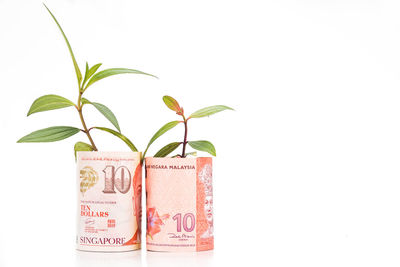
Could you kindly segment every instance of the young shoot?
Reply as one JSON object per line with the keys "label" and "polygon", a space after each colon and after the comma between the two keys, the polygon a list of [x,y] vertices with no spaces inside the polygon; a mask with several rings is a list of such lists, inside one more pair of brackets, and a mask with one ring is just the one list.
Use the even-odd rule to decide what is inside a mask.
{"label": "young shoot", "polygon": [[[70,44],[64,32],[56,18],[48,8],[44,5],[55,22],[64,38],[73,62],[78,84],[78,96],[76,104],[70,100],[58,95],[51,94],[42,96],[34,101],[29,110],[27,116],[39,112],[64,108],[72,106],[76,109],[81,122],[82,128],[78,128],[70,126],[55,126],[35,131],[21,138],[18,142],[52,142],[62,140],[72,136],[79,132],[83,132],[87,136],[89,143],[77,142],[74,147],[75,155],[77,151],[97,151],[98,149],[91,135],[91,130],[95,129],[107,132],[112,134],[119,138],[127,144],[132,151],[138,151],[133,143],[125,136],[121,132],[119,124],[115,115],[109,108],[102,104],[91,101],[83,97],[84,94],[88,88],[98,81],[111,76],[121,74],[141,74],[155,77],[156,76],[138,70],[122,68],[111,68],[98,71],[102,64],[100,63],[90,67],[86,62],[85,72],[83,77],[76,60]],[[86,123],[83,113],[83,107],[86,105],[92,105],[103,115],[109,120],[116,130],[104,127],[93,126],[89,128]]]}
{"label": "young shoot", "polygon": [[180,146],[182,145],[182,152],[172,157],[179,157],[184,158],[189,155],[193,155],[196,156],[197,152],[187,152],[186,150],[187,144],[195,150],[207,152],[213,156],[216,156],[216,151],[214,146],[211,142],[204,140],[192,141],[188,141],[188,123],[189,119],[206,117],[225,110],[234,110],[228,106],[220,105],[211,106],[198,110],[187,117],[185,115],[184,110],[175,99],[170,96],[164,96],[163,100],[166,106],[173,111],[183,119],[169,122],[160,128],[153,136],[150,140],[143,154],[143,158],[144,158],[151,144],[159,137],[179,124],[184,124],[184,133],[182,142],[173,142],[165,146],[158,151],[153,157],[165,157],[167,156]]}

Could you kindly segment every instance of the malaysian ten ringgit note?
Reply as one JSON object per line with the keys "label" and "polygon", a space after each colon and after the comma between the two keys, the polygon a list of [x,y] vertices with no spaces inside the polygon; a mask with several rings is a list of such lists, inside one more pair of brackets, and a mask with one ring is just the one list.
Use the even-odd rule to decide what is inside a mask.
{"label": "malaysian ten ringgit note", "polygon": [[147,203],[147,249],[155,251],[197,251],[213,249],[214,244],[213,221],[212,163],[212,158],[206,157],[202,158],[146,158],[146,181]]}

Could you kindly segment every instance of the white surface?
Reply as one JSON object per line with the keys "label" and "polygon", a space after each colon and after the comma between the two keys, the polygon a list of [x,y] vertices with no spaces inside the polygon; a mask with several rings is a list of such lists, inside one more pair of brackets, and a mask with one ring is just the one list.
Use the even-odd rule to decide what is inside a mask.
{"label": "white surface", "polygon": [[[87,141],[83,135],[52,144],[15,144],[17,139],[34,130],[54,125],[80,125],[73,108],[25,116],[32,101],[41,95],[52,93],[75,99],[77,95],[73,68],[64,42],[57,28],[39,1],[10,1],[0,0],[0,86],[2,94],[0,109],[1,146],[0,241],[0,266],[251,266],[396,266],[400,264],[399,168],[400,152],[400,27],[400,2],[378,0],[270,1],[45,1],[62,23],[82,69],[86,60],[92,65],[101,61],[107,67],[132,67],[158,75],[160,79],[127,75],[102,81],[89,89],[86,97],[110,106],[119,119],[122,129],[142,150],[156,129],[177,117],[162,104],[161,98],[165,93],[176,97],[188,113],[206,105],[223,104],[234,107],[237,112],[226,112],[207,118],[190,121],[189,138],[211,140],[216,145],[218,156],[214,162],[216,245],[214,252],[193,254],[148,253],[103,254],[79,253],[74,250],[75,226],[75,170],[72,147],[76,140]],[[99,133],[94,136],[101,150],[126,150],[125,145],[109,135]],[[182,137],[181,129],[175,129],[154,144],[151,153],[166,143]],[[110,125],[96,110],[86,110],[88,124]]]}

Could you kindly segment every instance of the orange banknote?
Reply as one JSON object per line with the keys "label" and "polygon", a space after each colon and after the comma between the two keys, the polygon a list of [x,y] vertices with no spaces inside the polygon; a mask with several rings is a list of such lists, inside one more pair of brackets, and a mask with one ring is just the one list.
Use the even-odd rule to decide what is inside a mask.
{"label": "orange banknote", "polygon": [[192,158],[152,158],[146,158],[146,183],[147,205],[147,249],[154,251],[194,251],[211,250],[214,246],[213,219],[212,165],[212,158],[208,157]]}
{"label": "orange banknote", "polygon": [[78,152],[77,159],[78,197],[77,232],[77,249],[89,251],[126,251],[140,249],[141,192],[142,191],[140,153],[136,152]]}

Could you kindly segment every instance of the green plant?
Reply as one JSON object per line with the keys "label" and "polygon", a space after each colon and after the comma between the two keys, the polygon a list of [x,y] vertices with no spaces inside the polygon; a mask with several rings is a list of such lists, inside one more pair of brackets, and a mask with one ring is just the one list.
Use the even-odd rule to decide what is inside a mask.
{"label": "green plant", "polygon": [[[155,77],[156,76],[133,69],[119,68],[111,68],[98,71],[102,64],[100,63],[90,67],[87,62],[84,77],[80,70],[69,42],[63,30],[55,17],[46,5],[44,5],[54,20],[62,34],[69,50],[75,70],[78,83],[78,99],[76,104],[69,100],[61,96],[55,95],[45,95],[35,100],[29,110],[27,116],[39,112],[64,108],[74,106],[78,113],[83,129],[69,126],[59,126],[51,127],[35,131],[21,138],[18,142],[52,142],[62,140],[72,136],[81,131],[86,134],[90,144],[82,142],[77,142],[74,147],[75,155],[77,151],[98,151],[97,147],[94,142],[90,132],[93,129],[101,130],[112,134],[118,137],[128,145],[132,151],[137,151],[136,147],[127,137],[122,134],[116,117],[110,109],[104,105],[96,102],[92,102],[82,96],[90,86],[102,79],[119,74],[141,74]],[[111,122],[118,131],[104,127],[94,127],[88,128],[83,115],[83,107],[86,105],[92,105]]]}
{"label": "green plant", "polygon": [[163,99],[164,102],[168,108],[176,112],[176,114],[182,117],[183,121],[172,121],[167,123],[158,130],[153,136],[150,140],[143,154],[143,159],[152,143],[162,135],[176,126],[181,123],[185,124],[184,125],[184,135],[183,142],[173,142],[165,146],[158,151],[153,157],[166,157],[181,145],[182,145],[182,150],[181,154],[178,154],[172,157],[181,157],[183,158],[189,155],[196,155],[196,152],[191,152],[187,153],[186,148],[187,144],[194,149],[197,150],[206,152],[216,157],[216,151],[214,145],[210,142],[205,140],[193,141],[188,141],[188,121],[193,118],[200,118],[212,115],[219,112],[226,110],[234,110],[228,106],[220,105],[210,106],[196,111],[186,118],[184,112],[184,110],[175,99],[170,96],[164,96]]}

